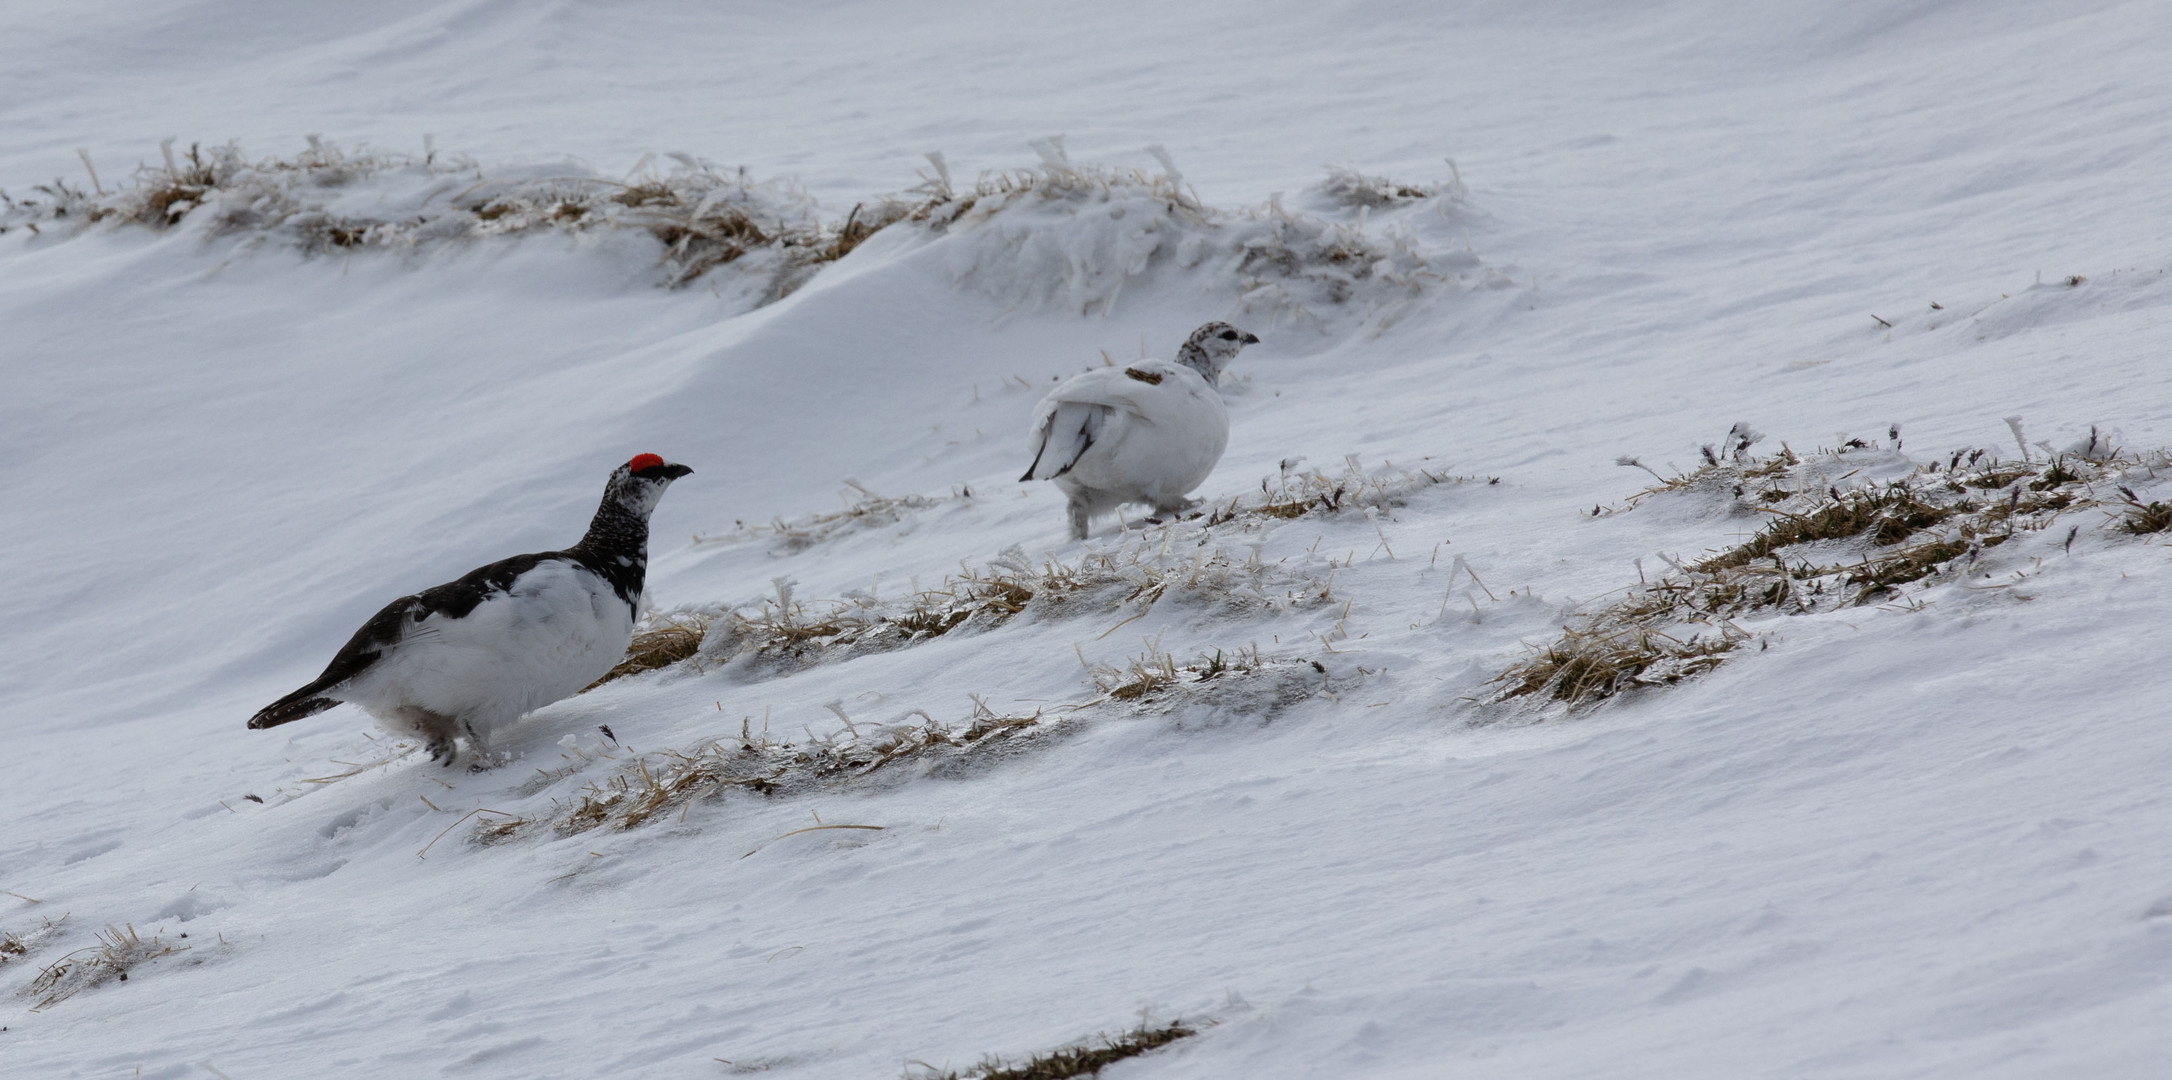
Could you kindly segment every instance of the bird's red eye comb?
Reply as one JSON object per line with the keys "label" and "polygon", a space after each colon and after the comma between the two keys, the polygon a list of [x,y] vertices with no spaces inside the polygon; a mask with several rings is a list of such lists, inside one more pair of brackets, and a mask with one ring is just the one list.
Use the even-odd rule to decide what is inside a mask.
{"label": "bird's red eye comb", "polygon": [[663,466],[665,462],[663,458],[656,454],[650,453],[642,453],[629,460],[628,467],[631,472],[638,473],[646,470]]}

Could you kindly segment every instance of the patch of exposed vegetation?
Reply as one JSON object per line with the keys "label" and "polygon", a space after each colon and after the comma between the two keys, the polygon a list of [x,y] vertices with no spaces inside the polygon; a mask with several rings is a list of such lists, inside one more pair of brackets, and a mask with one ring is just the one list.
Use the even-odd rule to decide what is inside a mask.
{"label": "patch of exposed vegetation", "polygon": [[1717,634],[1679,637],[1632,623],[1617,624],[1603,618],[1592,618],[1583,627],[1565,627],[1563,636],[1494,680],[1503,686],[1494,699],[1498,702],[1523,697],[1555,700],[1575,705],[1598,701],[1637,687],[1670,685],[1715,668],[1740,642],[1739,636],[1730,636],[1722,626]]}
{"label": "patch of exposed vegetation", "polygon": [[[1237,311],[1262,313],[1270,326],[1283,315],[1310,317],[1312,308],[1340,305],[1363,296],[1383,301],[1461,279],[1484,265],[1468,251],[1426,250],[1407,224],[1368,231],[1362,213],[1355,223],[1286,210],[1277,198],[1257,207],[1227,210],[1201,204],[1165,152],[1154,149],[1164,171],[1109,169],[1071,162],[1058,138],[1035,141],[1039,167],[984,176],[969,190],[956,189],[939,154],[930,157],[937,170],[919,190],[922,201],[901,216],[935,231],[957,234],[1002,215],[1005,229],[981,234],[987,245],[961,279],[1008,303],[1038,302],[1079,312],[1110,311],[1128,282],[1167,267],[1205,270],[1235,287]],[[1440,188],[1411,201],[1450,208],[1463,198],[1460,186]]]}
{"label": "patch of exposed vegetation", "polygon": [[1423,468],[1402,468],[1389,464],[1368,472],[1354,457],[1346,459],[1344,471],[1337,473],[1295,468],[1295,462],[1285,462],[1278,478],[1262,479],[1260,495],[1236,495],[1226,503],[1216,502],[1209,510],[1203,524],[1209,529],[1226,524],[1260,524],[1265,519],[1290,519],[1317,514],[1335,514],[1353,511],[1373,515],[1403,507],[1414,493],[1441,484],[1499,484],[1499,477],[1476,477]]}
{"label": "patch of exposed vegetation", "polygon": [[715,618],[702,612],[667,612],[656,616],[634,634],[625,658],[583,692],[617,679],[661,668],[693,658],[699,651],[703,638]]}
{"label": "patch of exposed vegetation", "polygon": [[2163,532],[2172,527],[2172,503],[2161,501],[2142,502],[2134,492],[2123,486],[2119,489],[2129,510],[2119,522],[2118,529],[2132,535],[2147,535]]}
{"label": "patch of exposed vegetation", "polygon": [[[716,739],[689,749],[642,753],[616,764],[611,775],[587,784],[567,800],[553,800],[550,811],[533,817],[502,815],[480,823],[470,834],[475,842],[492,845],[544,830],[566,836],[601,828],[628,830],[735,789],[765,796],[791,794],[823,785],[864,782],[909,761],[922,773],[955,773],[1058,737],[1103,708],[1167,712],[1192,703],[1236,707],[1249,716],[1270,717],[1282,708],[1315,695],[1328,685],[1327,669],[1312,660],[1264,656],[1254,647],[1203,654],[1187,664],[1154,650],[1122,667],[1102,665],[1089,672],[1099,696],[1080,704],[1013,715],[1000,712],[975,695],[971,712],[958,722],[942,722],[917,709],[888,724],[852,719],[839,701],[830,706],[844,726],[825,735],[808,728],[803,739],[781,740],[746,718],[736,738]],[[613,749],[594,753],[572,746],[565,769],[541,771],[529,789],[532,794],[618,754]]]}
{"label": "patch of exposed vegetation", "polygon": [[178,948],[153,935],[148,941],[139,936],[132,926],[120,927],[109,926],[96,934],[96,944],[68,953],[46,967],[31,981],[24,993],[39,999],[31,1008],[42,1010],[86,990],[114,981],[127,981],[131,970],[143,963],[186,950],[186,945]]}
{"label": "patch of exposed vegetation", "polygon": [[1605,699],[1639,686],[1671,684],[1715,668],[1752,637],[1733,621],[1754,614],[1803,615],[1901,599],[1905,588],[1957,576],[2018,533],[2045,529],[2064,513],[2111,504],[2098,488],[2115,488],[2130,511],[2118,526],[2127,533],[2152,532],[2172,526],[2172,507],[2142,501],[2119,481],[2131,472],[2165,466],[2163,455],[2145,461],[2103,446],[2095,432],[2087,444],[2095,455],[2056,452],[2046,459],[2003,460],[1990,450],[1976,449],[1920,464],[1899,454],[1897,429],[1890,450],[1859,439],[1805,461],[1787,448],[1763,458],[1749,453],[1758,434],[1738,423],[1721,451],[1707,446],[1701,468],[1638,493],[1621,510],[1657,495],[1694,491],[1728,494],[1736,511],[1770,519],[1746,540],[1633,587],[1618,599],[1564,627],[1563,636],[1496,676],[1495,703],[1520,698],[1561,701],[1572,707]]}
{"label": "patch of exposed vegetation", "polygon": [[930,1067],[906,1073],[907,1080],[1057,1080],[1098,1075],[1107,1066],[1197,1034],[1196,1029],[1178,1022],[1160,1026],[1143,1025],[1117,1036],[1101,1036],[1094,1040],[1033,1055],[1021,1063],[991,1057],[967,1072],[938,1070]]}
{"label": "patch of exposed vegetation", "polygon": [[1451,161],[1451,170],[1456,172],[1456,179],[1444,185],[1402,183],[1384,177],[1365,174],[1351,167],[1328,166],[1328,177],[1317,189],[1320,195],[1338,204],[1352,208],[1383,208],[1417,203],[1447,195],[1459,201],[1468,195]]}
{"label": "patch of exposed vegetation", "polygon": [[[861,780],[897,762],[915,760],[929,766],[991,756],[1017,736],[1051,727],[1056,721],[1039,710],[1030,715],[1003,715],[975,696],[972,712],[961,722],[949,725],[916,711],[890,725],[850,720],[839,710],[846,727],[830,736],[808,732],[804,741],[781,741],[745,720],[737,739],[715,740],[693,748],[640,754],[619,766],[613,776],[586,785],[568,801],[553,800],[551,812],[537,818],[507,818],[484,822],[472,834],[474,840],[487,844],[503,842],[547,826],[554,834],[571,835],[599,828],[633,829],[666,813],[738,788],[765,795],[793,792],[822,783]],[[576,751],[579,760],[569,769],[543,775],[550,783],[596,760]]]}
{"label": "patch of exposed vegetation", "polygon": [[732,532],[714,535],[694,535],[694,544],[739,542],[766,536],[775,538],[772,552],[781,555],[795,554],[842,535],[895,524],[914,514],[945,501],[944,497],[913,494],[893,497],[878,494],[848,479],[852,492],[845,496],[845,507],[836,511],[805,515],[787,521],[781,517],[767,524],[750,525],[743,521],[736,522]]}
{"label": "patch of exposed vegetation", "polygon": [[1157,707],[1171,696],[1212,694],[1216,680],[1250,677],[1255,683],[1267,682],[1279,706],[1314,695],[1327,684],[1327,669],[1316,661],[1263,656],[1256,645],[1227,652],[1218,649],[1181,664],[1173,655],[1153,649],[1121,666],[1099,665],[1089,668],[1089,676],[1106,701],[1133,702],[1157,701]]}
{"label": "patch of exposed vegetation", "polygon": [[[775,673],[915,645],[958,632],[991,630],[1020,615],[1047,618],[1147,609],[1164,600],[1209,605],[1231,614],[1257,614],[1324,605],[1333,599],[1331,580],[1264,560],[1254,546],[1240,559],[1211,541],[1220,529],[1251,530],[1296,517],[1361,512],[1376,523],[1417,492],[1437,485],[1479,483],[1479,478],[1390,466],[1368,472],[1352,460],[1340,474],[1287,467],[1257,495],[1237,496],[1174,522],[1145,519],[1158,527],[1065,563],[1051,559],[1035,564],[1015,545],[982,567],[964,567],[935,586],[889,600],[865,593],[827,601],[802,602],[790,577],[774,579],[775,597],[744,609],[672,613],[638,636],[629,658],[603,681],[688,660],[707,666],[738,662],[745,671]],[[859,489],[865,497],[836,513],[756,528],[815,544],[838,528],[873,527],[920,507]],[[689,651],[698,629],[699,647]]]}
{"label": "patch of exposed vegetation", "polygon": [[0,930],[0,967],[23,960],[40,948],[44,942],[57,935],[66,921],[66,915],[59,920],[43,919],[40,927],[21,933]]}
{"label": "patch of exposed vegetation", "polygon": [[1165,599],[1210,605],[1232,612],[1269,612],[1326,603],[1331,597],[1330,584],[1306,572],[1263,561],[1256,549],[1240,560],[1218,547],[1195,546],[1186,552],[1142,540],[1087,553],[1074,562],[1045,561],[1036,565],[1016,546],[980,568],[967,567],[936,585],[891,602],[867,594],[811,604],[798,601],[790,579],[776,579],[776,595],[751,612],[729,611],[716,617],[699,652],[703,663],[731,662],[793,670],[813,664],[905,647],[964,630],[986,631],[1024,613],[1049,618],[1134,608],[1142,612]]}
{"label": "patch of exposed vegetation", "polygon": [[[976,233],[984,243],[965,278],[1012,300],[1034,298],[1080,309],[1112,306],[1127,281],[1160,265],[1202,269],[1225,280],[1240,309],[1299,315],[1365,295],[1381,299],[1458,279],[1483,265],[1467,251],[1425,251],[1407,224],[1367,232],[1364,210],[1387,206],[1459,206],[1463,187],[1399,184],[1338,169],[1317,189],[1325,205],[1358,209],[1355,223],[1287,211],[1277,202],[1234,211],[1203,205],[1159,149],[1160,174],[1071,163],[1057,138],[1035,142],[1039,167],[984,174],[973,185],[956,185],[941,154],[928,155],[934,170],[906,192],[855,204],[840,218],[826,217],[811,197],[790,181],[761,181],[683,154],[646,158],[624,179],[607,178],[577,164],[490,174],[469,158],[436,154],[349,150],[312,138],[307,149],[289,157],[250,158],[235,144],[193,146],[181,156],[162,143],[160,164],[138,166],[129,184],[109,192],[86,157],[87,188],[58,178],[22,200],[0,197],[0,230],[115,221],[161,230],[199,220],[207,237],[244,232],[283,234],[306,252],[408,249],[466,238],[621,229],[648,232],[662,247],[663,283],[679,287],[729,264],[748,303],[778,300],[883,230],[904,225],[932,236]],[[376,182],[386,196],[372,201],[339,197],[363,182]],[[1000,214],[1005,229],[977,230]]]}

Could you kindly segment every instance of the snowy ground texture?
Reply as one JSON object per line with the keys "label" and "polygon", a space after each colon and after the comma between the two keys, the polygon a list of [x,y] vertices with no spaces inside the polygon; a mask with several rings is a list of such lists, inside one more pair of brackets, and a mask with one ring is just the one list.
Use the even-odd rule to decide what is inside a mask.
{"label": "snowy ground texture", "polygon": [[[2123,532],[2127,503],[2172,500],[2171,375],[2172,16],[2157,3],[1365,3],[1222,5],[271,3],[261,0],[24,1],[0,19],[0,498],[8,508],[0,611],[0,1073],[10,1077],[899,1077],[1180,1019],[1200,1033],[1107,1070],[1108,1077],[2155,1077],[2172,1061],[2172,570],[2163,533]],[[431,768],[347,707],[270,733],[243,730],[250,712],[306,679],[379,604],[497,557],[571,542],[613,465],[649,450],[693,466],[657,514],[650,601],[713,623],[701,657],[546,707],[504,737],[515,761],[479,774]],[[1580,708],[1493,700],[1496,678],[1583,618],[1831,491],[1863,491],[1974,449],[2008,460],[2084,445],[2092,427],[2126,453],[2071,504],[1863,605],[1739,611],[1717,669]],[[1261,335],[1230,370],[1231,448],[1200,493],[1225,513],[1065,542],[1059,492],[1017,480],[1031,405],[1055,379],[1095,364],[1161,354],[1213,317]],[[1708,481],[1630,501],[1658,473],[1690,472],[1739,420],[1803,459],[1772,508]],[[198,190],[149,201],[196,142],[214,157]],[[1831,566],[1877,555],[1860,537],[1787,554]]]}

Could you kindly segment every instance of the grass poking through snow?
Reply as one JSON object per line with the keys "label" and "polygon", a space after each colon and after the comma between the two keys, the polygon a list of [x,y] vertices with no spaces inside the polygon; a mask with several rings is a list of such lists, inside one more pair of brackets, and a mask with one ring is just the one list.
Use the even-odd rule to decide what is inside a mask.
{"label": "grass poking through snow", "polygon": [[964,1072],[929,1068],[906,1074],[907,1080],[1060,1080],[1098,1075],[1102,1069],[1119,1061],[1141,1055],[1197,1033],[1195,1029],[1178,1022],[1162,1026],[1141,1026],[1117,1036],[1101,1036],[1096,1041],[1061,1048],[1034,1055],[1021,1062],[1010,1062],[991,1057],[974,1068]]}
{"label": "grass poking through snow", "polygon": [[[1096,714],[1096,709],[1169,712],[1200,703],[1263,719],[1325,690],[1330,680],[1325,668],[1313,660],[1263,656],[1256,647],[1214,651],[1186,664],[1154,650],[1122,667],[1101,666],[1089,672],[1099,696],[1083,703],[1020,714],[1001,713],[975,694],[969,715],[949,724],[916,709],[887,724],[853,719],[838,702],[830,706],[845,726],[826,735],[807,728],[804,738],[784,741],[744,720],[737,737],[713,739],[689,749],[641,753],[617,764],[614,771],[535,815],[495,817],[476,826],[469,835],[476,843],[495,844],[543,831],[567,836],[601,828],[629,830],[736,789],[766,796],[796,793],[826,784],[859,783],[909,761],[922,772],[952,772],[1039,744]],[[564,769],[540,771],[528,790],[536,793],[617,753],[611,749],[597,755],[573,746]]]}
{"label": "grass poking through snow", "polygon": [[[955,184],[939,153],[918,186],[829,215],[793,181],[763,180],[683,154],[644,158],[625,178],[605,177],[575,163],[491,174],[471,159],[425,148],[420,154],[342,148],[314,138],[293,156],[247,157],[235,142],[174,153],[171,139],[161,146],[161,163],[138,166],[130,184],[108,191],[85,158],[88,186],[55,179],[28,198],[0,200],[0,231],[121,222],[156,229],[199,224],[207,235],[281,235],[306,252],[407,251],[464,239],[544,233],[645,232],[660,245],[661,283],[676,288],[732,266],[731,289],[752,306],[775,302],[888,228],[911,228],[927,238],[976,234],[973,283],[1013,303],[1031,299],[1079,310],[1111,308],[1129,280],[1162,265],[1215,277],[1244,313],[1274,321],[1349,302],[1394,303],[1439,284],[1505,284],[1509,279],[1466,250],[1428,248],[1411,224],[1430,208],[1452,217],[1466,195],[1461,183],[1415,186],[1337,169],[1311,191],[1326,215],[1290,212],[1275,199],[1259,207],[1220,208],[1202,205],[1165,153],[1155,150],[1162,172],[1072,163],[1057,137],[1036,141],[1038,167],[983,174],[975,184]],[[373,181],[387,193],[373,205],[351,195]],[[1367,214],[1376,209],[1386,224],[1367,229]],[[980,228],[1000,216],[1005,229]]]}
{"label": "grass poking through snow", "polygon": [[[1603,700],[1637,687],[1671,684],[1713,669],[1754,637],[1734,621],[1753,614],[1815,614],[1902,598],[1903,589],[1957,576],[2018,533],[2042,530],[2066,512],[2123,503],[2130,510],[2117,527],[2128,533],[2152,533],[2172,526],[2172,511],[2162,503],[2146,503],[2119,482],[2133,471],[2162,467],[2166,457],[2136,458],[2107,449],[2012,461],[1980,448],[1920,464],[1892,450],[1860,439],[1806,461],[1787,448],[1763,458],[1748,452],[1760,436],[1738,423],[1721,449],[1707,447],[1698,470],[1659,482],[1608,513],[1620,513],[1656,496],[1695,492],[1731,499],[1736,512],[1767,519],[1748,539],[1629,589],[1614,601],[1564,626],[1562,636],[1497,675],[1492,701],[1553,700],[1573,707]],[[2125,498],[2113,500],[2101,488],[2115,489]]]}
{"label": "grass poking through snow", "polygon": [[130,971],[143,963],[186,950],[169,945],[155,935],[146,941],[131,926],[119,927],[109,926],[96,934],[97,944],[67,954],[46,967],[31,982],[24,993],[39,998],[32,1010],[43,1010],[80,992],[113,981],[127,981]]}
{"label": "grass poking through snow", "polygon": [[714,617],[696,612],[671,612],[654,617],[649,624],[634,634],[626,658],[583,692],[617,679],[661,668],[690,659],[697,654]]}

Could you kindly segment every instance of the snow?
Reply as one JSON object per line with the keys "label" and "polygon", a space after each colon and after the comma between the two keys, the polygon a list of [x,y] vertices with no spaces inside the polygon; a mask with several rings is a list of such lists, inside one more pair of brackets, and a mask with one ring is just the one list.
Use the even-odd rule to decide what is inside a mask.
{"label": "snow", "polygon": [[[871,1075],[1032,1053],[1157,1017],[1208,1026],[1107,1076],[2147,1077],[2172,1053],[2172,877],[2166,553],[2089,510],[1919,586],[1902,603],[1744,621],[1762,642],[1703,677],[1573,713],[1479,704],[1488,682],[1589,602],[1760,524],[1694,492],[1592,517],[1649,483],[1617,457],[1686,469],[1738,419],[1805,453],[1859,436],[1926,462],[1972,446],[2014,454],[2005,418],[2061,448],[2101,427],[2132,452],[2172,446],[2161,354],[2172,296],[2160,179],[2172,163],[2172,35],[2155,4],[1481,5],[513,5],[419,0],[326,12],[264,2],[15,4],[0,31],[0,185],[18,199],[53,176],[115,188],[169,136],[292,157],[313,133],[338,146],[464,154],[500,180],[577,167],[615,178],[670,150],[804,186],[828,219],[916,184],[939,149],[962,190],[984,171],[1049,168],[1030,143],[1059,132],[1070,163],[1161,176],[1160,145],[1215,221],[1202,225],[1135,189],[991,206],[953,227],[893,226],[773,304],[736,292],[730,267],[669,290],[646,235],[599,228],[309,255],[283,235],[105,224],[0,232],[0,482],[10,574],[0,593],[0,928],[36,946],[0,968],[0,1072],[21,1076]],[[657,511],[650,594],[660,608],[756,610],[784,578],[805,603],[867,591],[884,604],[999,559],[1257,557],[1333,602],[1248,606],[1181,589],[1147,606],[1106,600],[811,666],[711,662],[619,681],[541,710],[503,735],[504,769],[454,773],[390,756],[352,708],[253,733],[246,716],[307,678],[382,603],[496,558],[576,539],[611,466],[650,450],[694,467]],[[1418,468],[1472,480],[1421,487],[1388,511],[1064,537],[1060,492],[1017,482],[1032,405],[1059,376],[1171,349],[1208,317],[1260,334],[1225,375],[1232,442],[1199,493],[1225,502],[1295,469]],[[1330,673],[1303,701],[1201,690],[1098,705],[977,765],[698,801],[639,827],[470,842],[480,810],[539,817],[635,759],[762,731],[798,743],[856,726],[1050,710],[1099,697],[1086,666],[1253,646]],[[1362,220],[1320,189],[1328,163],[1455,192],[1361,218],[1402,267],[1331,303],[1310,277],[1255,295],[1232,261],[1285,210],[1322,238]],[[39,1010],[32,979],[110,923],[187,948]],[[928,501],[798,546],[746,527],[836,510],[847,484]],[[423,198],[416,177],[391,175],[340,192],[345,213]]]}

